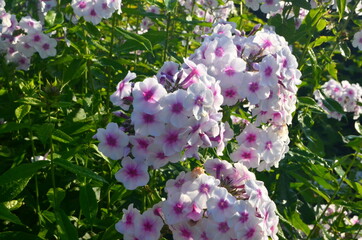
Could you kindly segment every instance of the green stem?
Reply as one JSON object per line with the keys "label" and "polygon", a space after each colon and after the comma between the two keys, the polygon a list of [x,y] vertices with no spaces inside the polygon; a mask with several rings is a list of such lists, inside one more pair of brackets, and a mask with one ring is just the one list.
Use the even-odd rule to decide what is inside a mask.
{"label": "green stem", "polygon": [[[109,67],[107,67],[108,79],[107,85],[107,89],[106,110],[107,114],[109,114],[110,110],[110,97],[111,79],[111,68]],[[112,24],[111,35],[110,44],[109,55],[109,59],[112,59],[113,53],[114,37],[115,33],[114,28],[115,30],[116,16],[114,13],[112,16]]]}
{"label": "green stem", "polygon": [[171,13],[167,13],[167,18],[166,22],[167,20],[166,29],[166,39],[164,52],[163,57],[163,62],[165,62],[167,57],[168,48],[169,34],[169,29],[171,21]]}
{"label": "green stem", "polygon": [[313,227],[313,228],[308,235],[306,239],[307,240],[311,239],[312,236],[317,228],[318,224],[321,223],[322,218],[325,217],[325,214],[327,210],[332,203],[339,192],[340,189],[342,184],[353,166],[359,152],[356,152],[354,155],[353,159],[342,177],[339,182],[337,188],[334,193],[333,195],[329,200],[326,206],[316,221],[316,222]]}

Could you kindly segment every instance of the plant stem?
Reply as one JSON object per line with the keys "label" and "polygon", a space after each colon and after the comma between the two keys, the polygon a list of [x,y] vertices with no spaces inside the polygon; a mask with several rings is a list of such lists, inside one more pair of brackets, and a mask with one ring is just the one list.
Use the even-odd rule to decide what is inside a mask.
{"label": "plant stem", "polygon": [[167,18],[166,22],[167,20],[166,27],[166,39],[164,52],[163,57],[163,62],[165,62],[167,57],[168,48],[169,34],[169,29],[171,21],[171,13],[169,13],[171,12],[167,13]]}

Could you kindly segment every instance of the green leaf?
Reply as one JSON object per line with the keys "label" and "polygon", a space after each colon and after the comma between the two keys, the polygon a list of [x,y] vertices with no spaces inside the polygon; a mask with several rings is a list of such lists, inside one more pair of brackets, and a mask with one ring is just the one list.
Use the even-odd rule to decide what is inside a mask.
{"label": "green leaf", "polygon": [[91,23],[90,22],[86,22],[85,27],[85,28],[89,34],[98,39],[101,37],[101,33],[99,29]]}
{"label": "green leaf", "polygon": [[108,183],[104,178],[98,175],[92,171],[87,168],[76,165],[66,160],[60,159],[58,158],[54,160],[55,164],[73,173],[81,176],[89,178],[105,183],[109,184]]}
{"label": "green leaf", "polygon": [[4,202],[12,200],[19,194],[22,192],[27,185],[31,178],[32,177],[27,177],[29,178],[24,178],[13,181],[11,183],[3,184],[0,185],[0,202]]}
{"label": "green leaf", "polygon": [[333,112],[337,112],[341,114],[345,114],[345,113],[342,107],[338,102],[331,98],[325,98],[327,99],[322,99],[322,101],[325,107],[329,110]]}
{"label": "green leaf", "polygon": [[346,0],[337,0],[337,6],[339,14],[339,22],[342,19],[345,11],[346,5]]}
{"label": "green leaf", "polygon": [[53,10],[49,10],[51,11],[48,11],[44,19],[45,19],[46,24],[50,26],[53,26],[56,18],[57,13]]}
{"label": "green leaf", "polygon": [[127,40],[132,40],[137,42],[141,44],[144,48],[146,50],[150,52],[152,52],[152,45],[150,41],[146,38],[141,35],[135,34],[136,33],[126,31],[118,27],[116,27],[115,30],[122,36]]}
{"label": "green leaf", "polygon": [[309,1],[303,0],[289,0],[292,2],[292,6],[295,7],[303,8],[308,10],[311,9],[311,5],[310,5]]}
{"label": "green leaf", "polygon": [[24,239],[29,240],[42,240],[42,239],[35,235],[27,233],[15,231],[9,231],[5,232],[0,232],[0,239],[5,239],[3,240],[9,239],[7,240],[15,239],[20,240]]}
{"label": "green leaf", "polygon": [[57,225],[57,227],[60,237],[61,240],[78,240],[77,230],[76,229],[72,223],[70,221],[68,217],[62,209],[57,209],[59,208],[55,209],[55,214]]}
{"label": "green leaf", "polygon": [[[53,188],[50,188],[46,194],[48,198],[50,204],[54,209],[59,208],[60,204],[64,199],[66,194],[65,192],[66,191],[61,188],[56,188],[56,190],[55,192]],[[57,201],[55,202],[54,203],[54,198]]]}
{"label": "green leaf", "polygon": [[36,98],[30,97],[25,97],[23,98],[18,100],[18,102],[25,104],[27,104],[37,106],[45,106],[45,103],[44,103],[40,100]]}
{"label": "green leaf", "polygon": [[52,133],[54,129],[54,124],[50,123],[45,123],[43,124],[39,126],[39,125],[35,127],[34,126],[36,134],[43,145],[46,145],[47,141],[52,134]]}
{"label": "green leaf", "polygon": [[15,114],[16,116],[19,121],[20,123],[22,119],[29,113],[31,109],[31,105],[22,105],[17,108],[16,107]]}
{"label": "green leaf", "polygon": [[309,97],[298,97],[298,100],[300,104],[311,106],[316,106],[317,104],[313,98]]}
{"label": "green leaf", "polygon": [[85,185],[80,187],[80,205],[85,217],[89,219],[91,223],[92,224],[97,214],[98,208],[96,196],[92,188],[89,184],[87,184]]}
{"label": "green leaf", "polygon": [[357,132],[361,135],[362,135],[362,127],[361,122],[360,124],[357,120],[354,125],[355,128]]}
{"label": "green leaf", "polygon": [[0,203],[0,219],[12,222],[16,224],[22,225],[21,221],[20,220],[15,214],[11,213],[11,211],[2,203]]}
{"label": "green leaf", "polygon": [[338,79],[338,75],[337,64],[335,62],[331,62],[327,64],[326,67],[326,68],[328,72],[332,78],[337,80]]}
{"label": "green leaf", "polygon": [[311,43],[311,47],[313,48],[321,45],[326,42],[332,42],[336,40],[336,37],[334,36],[321,36],[319,37],[314,41]]}
{"label": "green leaf", "polygon": [[69,135],[58,129],[57,129],[53,132],[52,139],[54,140],[65,143],[69,143],[73,141],[73,138],[69,136]]}
{"label": "green leaf", "polygon": [[307,236],[310,232],[310,230],[307,224],[303,222],[301,218],[300,219],[300,214],[296,211],[295,211],[290,218],[290,222],[295,228],[300,230],[304,232]]}
{"label": "green leaf", "polygon": [[351,55],[351,51],[347,44],[348,43],[342,42],[344,43],[339,44],[339,48],[341,52],[341,55],[346,58],[349,58]]}
{"label": "green leaf", "polygon": [[26,178],[31,178],[34,174],[38,172],[38,170],[49,165],[51,163],[48,161],[39,161],[32,163],[28,163],[22,164],[10,169],[4,173],[0,176],[0,186],[3,185],[14,182],[15,181]]}
{"label": "green leaf", "polygon": [[176,6],[177,2],[176,0],[164,0],[164,3],[166,8],[168,12],[172,12]]}
{"label": "green leaf", "polygon": [[24,128],[30,128],[30,125],[22,123],[22,124],[17,123],[13,122],[8,122],[10,123],[7,123],[0,125],[0,134],[16,131]]}
{"label": "green leaf", "polygon": [[63,76],[63,79],[68,82],[74,79],[76,79],[80,77],[84,72],[86,68],[86,61],[83,59],[74,59],[68,67]]}

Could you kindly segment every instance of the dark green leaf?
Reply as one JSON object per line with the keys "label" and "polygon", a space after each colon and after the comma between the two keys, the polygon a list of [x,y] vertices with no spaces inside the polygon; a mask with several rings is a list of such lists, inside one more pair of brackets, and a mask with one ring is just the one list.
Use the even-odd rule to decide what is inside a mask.
{"label": "dark green leaf", "polygon": [[66,160],[60,159],[59,158],[54,160],[55,164],[67,170],[80,176],[89,178],[105,183],[109,184],[108,183],[104,178],[98,175],[92,171],[87,168],[76,165]]}
{"label": "dark green leaf", "polygon": [[339,22],[342,19],[345,11],[346,5],[346,0],[337,0],[337,6],[339,14]]}
{"label": "dark green leaf", "polygon": [[176,6],[177,2],[177,0],[164,0],[165,5],[168,12],[172,12]]}
{"label": "dark green leaf", "polygon": [[22,192],[27,185],[31,178],[32,177],[27,177],[29,178],[24,178],[13,181],[10,183],[0,185],[0,202],[3,202],[13,200],[16,196]]}
{"label": "dark green leaf", "polygon": [[68,217],[62,209],[55,209],[55,215],[57,223],[57,227],[60,237],[61,240],[78,240],[77,230],[76,229],[72,223],[70,221]]}
{"label": "dark green leaf", "polygon": [[338,102],[331,98],[327,98],[323,100],[322,101],[325,107],[329,110],[333,112],[337,112],[341,114],[345,114],[345,113],[342,107]]}
{"label": "dark green leaf", "polygon": [[51,163],[48,161],[36,161],[38,162],[31,163],[27,163],[19,165],[10,169],[4,173],[0,176],[0,186],[3,185],[16,181],[21,179],[30,178],[42,168],[49,165]]}
{"label": "dark green leaf", "polygon": [[1,133],[6,133],[15,131],[25,128],[30,128],[30,126],[26,124],[22,123],[24,124],[19,124],[14,122],[10,122],[5,124],[0,125],[0,133],[3,134]]}
{"label": "dark green leaf", "polygon": [[35,235],[27,233],[21,232],[10,231],[6,232],[0,232],[0,239],[3,240],[14,240],[12,239],[21,240],[42,240],[42,239]]}
{"label": "dark green leaf", "polygon": [[44,123],[43,125],[34,127],[36,134],[43,145],[46,145],[47,141],[52,134],[52,133],[54,129],[54,124],[50,123]]}
{"label": "dark green leaf", "polygon": [[84,185],[86,186],[81,186],[80,189],[80,205],[85,217],[89,219],[91,223],[93,222],[97,214],[98,208],[96,196],[92,188],[89,184]]}
{"label": "dark green leaf", "polygon": [[50,205],[55,209],[59,207],[61,202],[62,202],[65,197],[66,193],[65,192],[62,188],[56,188],[56,189],[55,193],[53,188],[50,188],[46,195],[47,195]]}
{"label": "dark green leaf", "polygon": [[139,43],[143,46],[145,50],[152,52],[152,45],[150,41],[146,38],[141,35],[139,35],[135,33],[126,31],[120,28],[116,27],[115,30],[122,36],[127,40],[131,40],[135,41]]}
{"label": "dark green leaf", "polygon": [[73,138],[69,136],[69,135],[58,129],[57,129],[53,132],[52,139],[54,140],[65,143],[69,143],[73,141]]}
{"label": "dark green leaf", "polygon": [[0,219],[12,222],[16,224],[22,225],[21,221],[20,220],[15,214],[11,213],[11,211],[2,203],[0,203]]}
{"label": "dark green leaf", "polygon": [[74,59],[69,66],[65,72],[63,76],[64,80],[68,82],[69,81],[79,78],[84,72],[86,68],[86,61],[83,59]]}

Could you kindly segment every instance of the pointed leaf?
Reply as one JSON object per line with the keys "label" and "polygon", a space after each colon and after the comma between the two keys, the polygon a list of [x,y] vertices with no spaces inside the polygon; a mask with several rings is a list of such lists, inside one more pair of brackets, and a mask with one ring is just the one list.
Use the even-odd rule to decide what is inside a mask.
{"label": "pointed leaf", "polygon": [[91,223],[93,222],[97,214],[98,208],[96,196],[92,188],[89,184],[84,185],[86,186],[81,186],[80,191],[80,205],[85,217],[89,219]]}
{"label": "pointed leaf", "polygon": [[7,208],[6,207],[3,203],[0,203],[0,219],[12,222],[16,224],[22,225],[21,221],[20,220],[15,214],[11,213],[11,211]]}
{"label": "pointed leaf", "polygon": [[22,119],[29,113],[31,109],[31,105],[22,105],[17,108],[16,107],[15,114],[16,116],[19,121],[20,123]]}
{"label": "pointed leaf", "polygon": [[139,43],[143,46],[145,50],[152,52],[152,45],[150,41],[146,38],[141,35],[136,34],[132,32],[129,32],[117,27],[117,28],[114,29],[127,40],[131,40],[135,41]]}
{"label": "pointed leaf", "polygon": [[55,215],[57,224],[57,228],[59,232],[60,238],[62,240],[78,240],[78,237],[76,228],[72,224],[69,219],[68,217],[62,209],[55,209]]}

